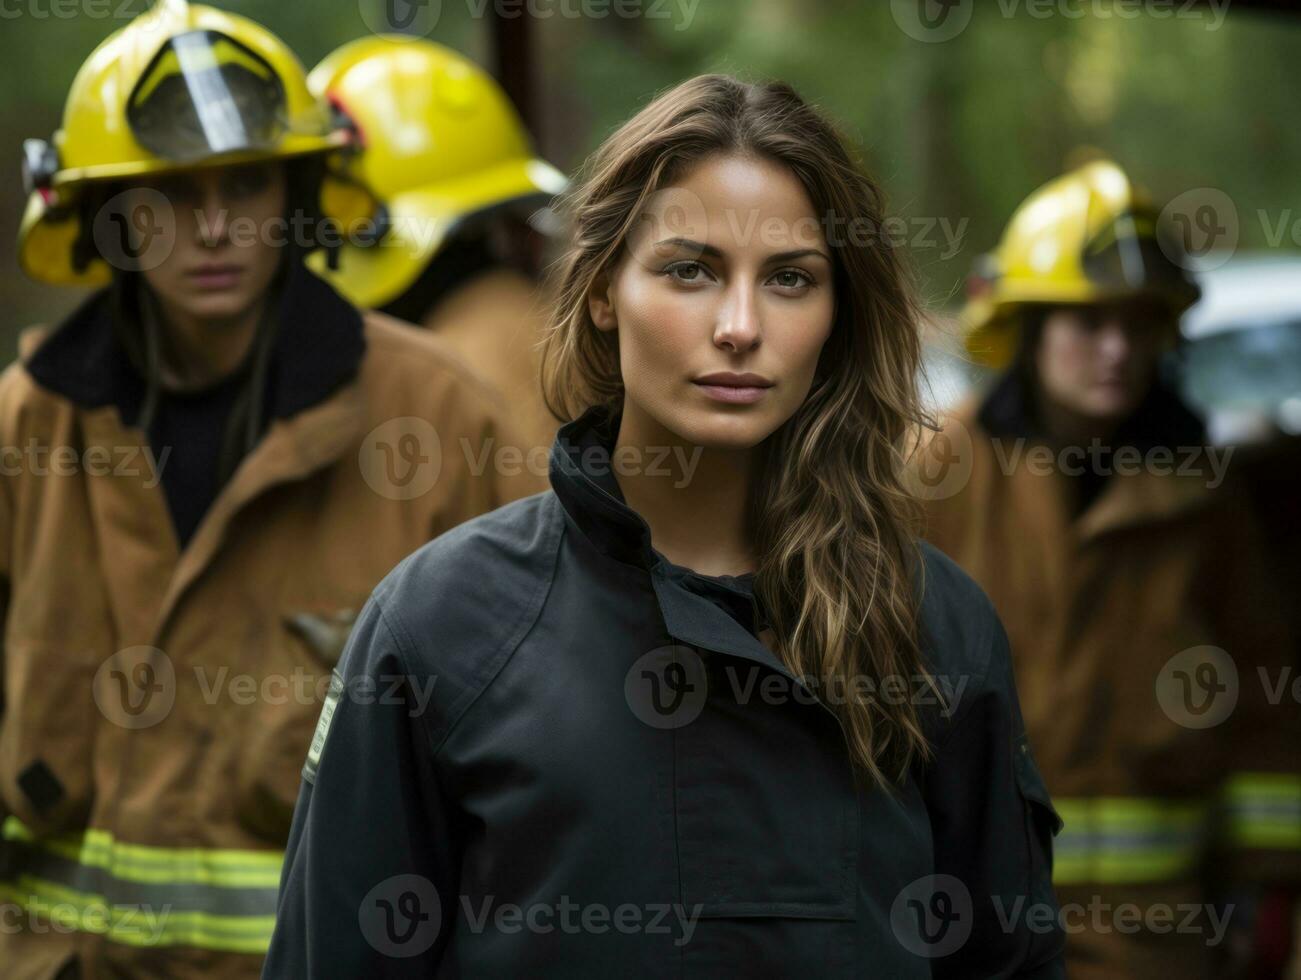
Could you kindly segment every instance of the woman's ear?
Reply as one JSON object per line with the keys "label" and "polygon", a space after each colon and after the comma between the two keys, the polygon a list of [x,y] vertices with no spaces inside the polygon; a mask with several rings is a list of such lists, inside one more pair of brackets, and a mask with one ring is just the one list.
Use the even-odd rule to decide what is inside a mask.
{"label": "woman's ear", "polygon": [[596,276],[589,291],[587,299],[590,317],[597,328],[603,331],[609,331],[617,328],[617,319],[614,306],[613,287],[609,273],[605,270]]}

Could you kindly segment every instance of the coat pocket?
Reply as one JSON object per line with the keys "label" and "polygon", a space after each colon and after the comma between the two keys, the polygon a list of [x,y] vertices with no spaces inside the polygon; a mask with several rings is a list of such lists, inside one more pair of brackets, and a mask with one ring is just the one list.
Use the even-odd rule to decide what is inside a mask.
{"label": "coat pocket", "polygon": [[276,634],[268,674],[274,673],[252,717],[250,727],[242,733],[243,744],[237,777],[238,820],[248,829],[269,842],[281,844],[287,839],[299,791],[301,774],[335,666],[340,658],[360,606],[323,610],[291,610],[283,613],[272,631]]}
{"label": "coat pocket", "polygon": [[4,651],[4,708],[0,718],[0,816],[7,812],[18,818],[30,831],[42,836],[77,829],[84,825],[92,800],[92,746],[96,722],[105,722],[105,716],[96,700],[96,689],[108,696],[109,687],[96,688],[96,663],[82,651],[71,653],[41,645],[9,640]]}

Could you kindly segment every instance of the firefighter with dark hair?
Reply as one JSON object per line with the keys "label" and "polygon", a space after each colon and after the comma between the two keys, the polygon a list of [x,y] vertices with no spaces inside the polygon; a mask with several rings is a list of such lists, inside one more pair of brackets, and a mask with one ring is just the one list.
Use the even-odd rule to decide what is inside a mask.
{"label": "firefighter with dark hair", "polygon": [[502,404],[442,343],[379,314],[362,314],[303,264],[317,247],[336,245],[369,210],[370,195],[341,174],[352,136],[308,90],[305,70],[283,42],[249,19],[177,0],[164,0],[101,43],[77,74],[55,139],[27,146],[30,197],[18,244],[24,271],[51,284],[100,287],[59,325],[24,333],[21,358],[0,377],[0,443],[10,449],[0,481],[0,579],[5,597],[0,756],[0,899],[20,916],[0,931],[0,972],[13,980],[84,976],[257,977],[271,935],[280,869],[301,769],[331,670],[366,595],[393,565],[428,539],[509,499],[515,484],[478,465],[482,449],[503,438]]}
{"label": "firefighter with dark hair", "polygon": [[1054,883],[1068,928],[1068,973],[1077,980],[1143,980],[1160,975],[1203,979],[1223,975],[1228,927],[1242,927],[1251,910],[1233,896],[1296,880],[1301,857],[1301,780],[1298,776],[1296,707],[1270,693],[1289,657],[1289,636],[1260,546],[1261,532],[1228,465],[1232,454],[1209,445],[1202,424],[1160,372],[1162,355],[1177,342],[1179,315],[1199,298],[1177,243],[1164,237],[1156,208],[1118,165],[1102,159],[1066,174],[1034,192],[1014,214],[997,250],[980,261],[964,315],[972,358],[1003,371],[991,388],[958,408],[913,460],[918,492],[928,501],[926,535],[977,580],[992,599],[1009,632],[1026,724],[1064,827],[1055,844]]}

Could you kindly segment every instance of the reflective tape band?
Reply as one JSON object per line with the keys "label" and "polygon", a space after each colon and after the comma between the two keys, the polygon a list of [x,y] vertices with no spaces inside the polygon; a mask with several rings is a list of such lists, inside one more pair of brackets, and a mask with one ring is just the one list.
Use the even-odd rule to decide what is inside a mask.
{"label": "reflective tape band", "polygon": [[1053,878],[1054,884],[1104,883],[1108,884],[1165,881],[1192,874],[1204,852],[1209,828],[1209,805],[1202,803],[1189,803],[1155,799],[1112,797],[1080,798],[1054,798],[1053,803],[1065,824],[1053,844],[1054,859]]}
{"label": "reflective tape band", "polygon": [[1242,848],[1277,850],[1301,850],[1301,774],[1241,772],[1234,775],[1225,786],[1224,801],[1228,833],[1232,844]]}
{"label": "reflective tape band", "polygon": [[16,881],[0,881],[0,899],[9,902],[37,922],[50,923],[67,930],[94,933],[116,943],[139,947],[186,946],[224,952],[265,954],[269,947],[274,927],[274,916],[232,918],[165,908],[155,909],[109,903],[104,896],[82,892],[24,875]]}
{"label": "reflective tape band", "polygon": [[23,910],[31,919],[68,929],[99,934],[114,942],[136,946],[188,946],[228,952],[265,953],[274,927],[279,868],[284,855],[273,852],[157,848],[116,843],[105,831],[90,831],[80,837],[39,840],[12,817],[4,825],[4,843],[0,845],[0,897]]}
{"label": "reflective tape band", "polygon": [[39,840],[16,818],[11,816],[3,823],[4,840],[22,842],[85,866],[99,868],[119,879],[149,883],[168,883],[191,882],[226,888],[273,888],[278,887],[283,851],[230,850],[190,848],[163,848],[118,842],[106,831],[90,829],[81,834]]}

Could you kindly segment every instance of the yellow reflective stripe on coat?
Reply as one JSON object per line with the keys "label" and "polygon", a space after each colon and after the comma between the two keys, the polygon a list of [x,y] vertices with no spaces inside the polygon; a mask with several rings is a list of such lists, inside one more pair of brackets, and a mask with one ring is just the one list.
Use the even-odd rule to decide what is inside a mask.
{"label": "yellow reflective stripe on coat", "polygon": [[1242,772],[1234,775],[1227,783],[1224,796],[1227,828],[1231,843],[1242,848],[1281,850],[1301,849],[1301,776],[1287,773]]}
{"label": "yellow reflective stripe on coat", "polygon": [[130,844],[116,841],[109,832],[91,829],[79,834],[39,840],[16,818],[10,816],[3,825],[3,839],[24,842],[86,866],[100,868],[118,878],[145,883],[194,882],[229,888],[277,887],[283,859],[283,851],[226,850],[191,848],[167,848]]}
{"label": "yellow reflective stripe on coat", "polygon": [[0,895],[36,920],[104,936],[112,941],[135,946],[189,946],[231,952],[262,953],[268,948],[273,928],[282,852],[156,847],[118,842],[103,830],[42,840],[12,816],[3,825],[3,842],[0,846]]}
{"label": "yellow reflective stripe on coat", "polygon": [[1054,798],[1053,803],[1065,825],[1053,844],[1053,884],[1112,883],[1135,883],[1171,880],[1193,873],[1204,851],[1209,825],[1210,807],[1206,804],[1130,797]]}

